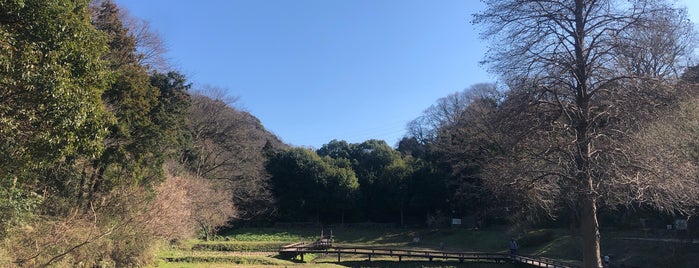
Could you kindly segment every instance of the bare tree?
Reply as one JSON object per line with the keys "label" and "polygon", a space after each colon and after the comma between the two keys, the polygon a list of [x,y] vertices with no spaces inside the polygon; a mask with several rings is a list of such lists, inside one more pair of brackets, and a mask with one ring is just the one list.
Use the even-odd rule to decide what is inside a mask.
{"label": "bare tree", "polygon": [[268,215],[273,212],[273,199],[269,186],[269,176],[266,172],[265,167],[266,159],[263,151],[268,144],[279,147],[281,143],[276,137],[265,130],[258,119],[248,113],[233,108],[234,98],[226,98],[221,90],[208,89],[207,95],[195,94],[192,98],[192,104],[190,118],[190,126],[193,136],[193,148],[189,161],[198,176],[206,178],[224,181],[231,193],[239,212],[238,216],[242,219],[252,219]]}
{"label": "bare tree", "polygon": [[409,122],[407,126],[408,132],[411,136],[415,138],[420,142],[424,144],[428,142],[435,141],[440,130],[455,125],[463,113],[471,103],[477,100],[487,98],[492,98],[499,94],[495,84],[483,83],[478,83],[462,91],[453,93],[445,97],[438,99],[437,102],[425,110],[421,116]]}
{"label": "bare tree", "polygon": [[187,190],[187,196],[190,203],[191,211],[191,219],[199,228],[202,232],[206,241],[210,240],[220,227],[226,226],[229,222],[236,214],[236,210],[231,198],[231,194],[226,187],[221,187],[222,182],[216,182],[201,178],[181,178],[179,184]]}
{"label": "bare tree", "polygon": [[[153,70],[165,73],[172,68],[166,56],[167,48],[164,42],[156,31],[152,29],[148,21],[132,16],[128,11],[122,7],[118,7],[119,11],[118,13],[120,22],[127,31],[130,38],[133,38],[139,64]],[[92,15],[93,19],[97,17],[99,11],[105,4],[117,6],[112,0],[91,0],[89,8]]]}
{"label": "bare tree", "polygon": [[167,57],[165,55],[168,49],[158,33],[152,29],[149,22],[132,16],[127,12],[122,12],[121,15],[125,27],[129,29],[129,33],[134,37],[136,42],[135,44],[139,57],[138,59],[140,64],[154,70],[162,72],[172,69]]}
{"label": "bare tree", "polygon": [[[699,188],[697,184],[699,180],[699,116],[699,97],[693,95],[678,103],[661,115],[655,120],[643,126],[641,130],[632,134],[628,142],[620,145],[628,154],[638,156],[626,162],[617,161],[613,164],[626,164],[625,170],[631,171],[618,174],[617,181],[622,182],[607,188],[615,192],[624,193],[621,197],[629,196],[639,202],[645,203],[664,210],[675,210],[683,216],[691,216],[692,211],[686,211],[685,208],[693,208],[696,204],[696,196],[699,196]],[[611,201],[626,201],[623,199]]]}
{"label": "bare tree", "polygon": [[[474,22],[485,26],[483,37],[493,42],[484,62],[507,81],[517,86],[513,89],[525,105],[516,116],[530,123],[510,147],[511,157],[499,159],[499,168],[507,168],[510,172],[503,177],[541,208],[551,211],[560,199],[569,202],[576,211],[583,240],[583,267],[601,267],[599,222],[596,217],[600,200],[648,201],[632,195],[605,190],[625,182],[623,174],[629,174],[633,155],[628,151],[620,150],[619,144],[627,142],[631,134],[640,130],[641,122],[648,117],[635,117],[638,108],[646,116],[661,102],[655,96],[670,96],[674,70],[682,69],[681,58],[690,52],[690,48],[682,45],[691,26],[683,23],[686,19],[686,11],[672,7],[667,1],[566,0],[489,0],[485,11],[475,15]],[[673,38],[663,38],[673,49],[648,49],[652,57],[642,58],[632,53],[621,53],[631,44],[654,46],[654,42],[645,42],[643,37],[652,35],[661,26],[679,30],[671,33]],[[673,204],[661,210],[684,211],[689,204],[696,204],[696,196],[691,197],[689,201],[675,202],[679,195],[654,195],[652,204]],[[665,186],[647,177],[638,177],[647,182],[635,190],[648,193]],[[697,187],[696,180],[681,175],[664,179],[683,180],[688,186],[677,190],[693,189]],[[654,59],[663,59],[661,68],[652,68]],[[653,87],[643,86],[652,83]]]}

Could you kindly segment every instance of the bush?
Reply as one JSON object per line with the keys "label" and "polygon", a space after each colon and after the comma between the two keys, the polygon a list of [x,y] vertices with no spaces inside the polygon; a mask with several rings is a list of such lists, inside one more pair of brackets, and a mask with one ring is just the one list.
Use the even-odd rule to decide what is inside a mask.
{"label": "bush", "polygon": [[192,248],[192,250],[213,251],[278,251],[281,246],[288,244],[283,242],[263,242],[259,243],[243,242],[210,242],[208,243],[201,243],[195,244]]}
{"label": "bush", "polygon": [[161,238],[149,228],[155,219],[148,217],[150,193],[146,188],[133,187],[115,190],[108,196],[104,196],[101,203],[97,204],[89,212],[75,207],[68,215],[41,216],[23,226],[19,226],[9,229],[9,233],[1,248],[9,252],[11,260],[23,266],[94,267],[115,267],[142,266],[152,262],[155,258],[152,248],[157,240]]}
{"label": "bush", "polygon": [[34,213],[39,204],[43,201],[42,197],[35,193],[30,191],[24,191],[14,187],[14,185],[8,189],[7,189],[0,185],[0,237],[6,234],[6,231],[13,226],[21,225],[30,220],[34,217]]}
{"label": "bush", "polygon": [[554,240],[556,236],[555,232],[552,230],[535,230],[537,231],[532,231],[519,238],[517,242],[520,247],[535,247],[543,245],[550,242]]}
{"label": "bush", "polygon": [[278,264],[275,261],[263,258],[257,257],[228,256],[183,256],[181,257],[171,257],[163,258],[168,262],[191,263],[230,263],[242,265],[274,265]]}

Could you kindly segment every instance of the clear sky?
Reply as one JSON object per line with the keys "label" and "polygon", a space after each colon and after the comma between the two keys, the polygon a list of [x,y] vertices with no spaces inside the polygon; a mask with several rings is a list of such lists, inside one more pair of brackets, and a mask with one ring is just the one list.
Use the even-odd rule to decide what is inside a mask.
{"label": "clear sky", "polygon": [[[472,14],[482,9],[483,5],[477,0],[214,0],[188,1],[156,0],[115,0],[121,7],[126,9],[134,16],[150,22],[152,29],[159,33],[169,50],[167,56],[178,70],[186,75],[196,88],[210,86],[224,89],[230,97],[240,97],[236,105],[258,117],[266,128],[291,145],[317,148],[333,139],[356,143],[371,139],[381,139],[394,146],[405,133],[405,126],[439,98],[478,83],[496,81],[479,64],[487,47],[478,37],[479,30],[469,22]],[[680,4],[689,5],[692,21],[698,21],[699,7],[696,0],[682,0]]]}

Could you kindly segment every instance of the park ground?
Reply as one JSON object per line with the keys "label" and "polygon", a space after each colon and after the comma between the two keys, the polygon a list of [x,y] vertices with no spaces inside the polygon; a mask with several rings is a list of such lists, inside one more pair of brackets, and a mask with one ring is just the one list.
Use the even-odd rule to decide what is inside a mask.
{"label": "park ground", "polygon": [[[287,260],[277,257],[277,251],[280,246],[303,241],[313,241],[320,236],[320,228],[243,228],[233,230],[210,241],[190,240],[164,245],[157,254],[157,259],[153,267],[176,267],[180,268],[203,267],[426,267],[434,268],[461,267],[515,267],[508,264],[480,263],[460,263],[453,261],[438,261],[428,262],[424,259],[404,260],[399,263],[396,258],[387,257],[379,258],[373,257],[371,262],[367,261],[365,256],[343,256],[342,261],[338,263],[335,255],[329,256],[307,254],[303,260]],[[503,227],[495,227],[482,230],[472,230],[447,228],[435,229],[333,228],[334,243],[346,246],[438,250],[442,244],[445,251],[507,253],[508,240],[512,237],[518,238],[521,254],[546,257],[573,264],[580,264],[581,255],[580,240],[575,230],[559,229],[540,229],[526,230]],[[699,260],[699,244],[687,243],[677,239],[677,234],[671,231],[651,231],[611,230],[602,232],[602,252],[611,256],[613,267],[695,267]],[[414,242],[415,237],[421,238],[419,243]]]}

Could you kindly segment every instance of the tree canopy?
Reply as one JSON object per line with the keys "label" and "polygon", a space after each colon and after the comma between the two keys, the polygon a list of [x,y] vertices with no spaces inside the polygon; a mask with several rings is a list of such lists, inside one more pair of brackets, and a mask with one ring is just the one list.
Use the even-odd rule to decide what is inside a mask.
{"label": "tree canopy", "polygon": [[[689,202],[676,199],[679,195],[650,193],[665,189],[663,181],[680,180],[693,192],[698,185],[688,174],[638,177],[636,161],[643,161],[643,156],[632,156],[629,150],[619,146],[628,142],[630,136],[640,131],[638,127],[648,116],[660,111],[656,107],[667,105],[666,98],[657,98],[668,94],[684,67],[682,60],[692,52],[685,33],[691,33],[691,26],[686,19],[686,12],[665,1],[583,1],[486,1],[487,10],[475,15],[474,22],[486,26],[482,35],[493,43],[485,61],[493,72],[500,74],[509,85],[513,95],[520,95],[525,105],[517,112],[520,119],[531,122],[508,150],[514,152],[502,158],[493,170],[503,170],[508,173],[493,173],[529,191],[522,196],[548,211],[554,208],[559,198],[568,202],[576,212],[580,222],[585,267],[601,267],[597,212],[599,204],[605,200],[633,201],[650,201],[650,205],[675,204],[670,207],[657,207],[665,210],[684,211],[696,204],[696,197]],[[627,193],[644,192],[662,200],[644,200]],[[638,184],[629,183],[630,178],[647,182]],[[620,192],[621,184],[629,188]],[[648,42],[649,38],[661,42]]]}

